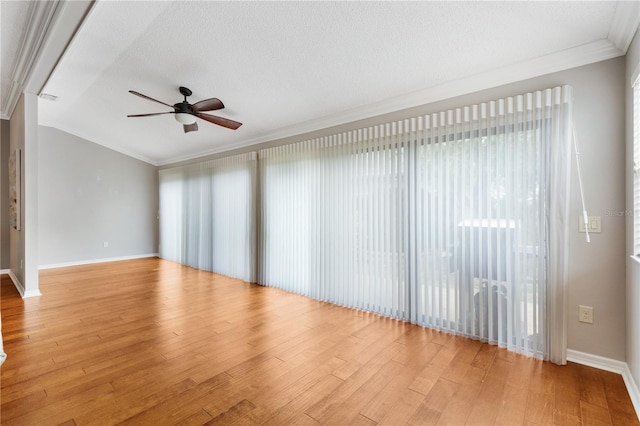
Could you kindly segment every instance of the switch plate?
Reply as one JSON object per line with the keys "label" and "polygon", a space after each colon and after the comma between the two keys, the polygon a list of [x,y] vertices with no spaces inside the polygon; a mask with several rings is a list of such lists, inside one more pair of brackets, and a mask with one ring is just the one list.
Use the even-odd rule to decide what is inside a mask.
{"label": "switch plate", "polygon": [[[589,216],[589,225],[588,229],[589,233],[601,233],[601,216]],[[579,232],[583,233],[587,231],[585,231],[584,221],[582,216],[579,216]]]}
{"label": "switch plate", "polygon": [[593,324],[593,307],[587,306],[579,305],[579,321],[581,322]]}
{"label": "switch plate", "polygon": [[109,242],[108,241],[104,241],[103,243],[103,247],[106,248],[110,247],[109,246]]}

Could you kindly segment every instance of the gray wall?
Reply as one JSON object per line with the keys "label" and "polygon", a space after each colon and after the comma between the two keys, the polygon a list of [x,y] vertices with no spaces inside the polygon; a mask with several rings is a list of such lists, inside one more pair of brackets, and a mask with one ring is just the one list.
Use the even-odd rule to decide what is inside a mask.
{"label": "gray wall", "polygon": [[10,124],[8,120],[0,120],[0,270],[4,270],[9,269],[9,252],[10,248],[9,241],[9,202],[8,161],[10,151],[9,146],[10,142],[9,137],[9,128]]}
{"label": "gray wall", "polygon": [[[627,348],[626,353],[626,360],[636,383],[640,386],[640,259],[635,260],[628,256],[625,256],[627,264],[626,298],[627,302],[626,335]],[[626,210],[631,213],[633,208],[633,109],[631,83],[632,74],[640,68],[640,30],[636,35],[628,51],[626,59],[626,76],[625,80],[626,106],[626,179],[627,184],[626,199]],[[627,215],[626,234],[627,238],[626,251],[627,255],[633,254],[633,223],[634,215]],[[640,212],[635,212],[636,216]]]}
{"label": "gray wall", "polygon": [[[571,191],[571,222],[568,318],[568,348],[617,360],[625,360],[625,226],[623,218],[606,215],[609,211],[625,209],[624,178],[625,150],[625,105],[624,101],[625,57],[614,59],[538,77],[402,111],[302,135],[273,141],[256,146],[207,157],[212,158],[305,140],[402,118],[416,116],[565,84],[573,86],[575,99],[574,122],[579,138],[586,202],[590,216],[602,216],[602,233],[593,235],[591,244],[586,244],[584,234],[578,233],[578,218],[582,211],[574,161]],[[586,324],[578,322],[578,305],[594,306],[594,324]]]}
{"label": "gray wall", "polygon": [[[24,286],[24,266],[25,250],[24,227],[24,196],[21,208],[22,217],[21,219],[23,231],[18,231],[9,226],[10,257],[9,262],[9,268],[19,282],[17,286]],[[22,95],[19,100],[14,110],[10,120],[10,129],[9,133],[10,139],[10,152],[14,152],[17,149],[21,149],[24,157],[25,137],[25,114],[24,95]],[[19,289],[23,293],[25,288]]]}
{"label": "gray wall", "polygon": [[17,289],[23,297],[28,297],[40,295],[39,289],[38,260],[38,246],[37,242],[38,228],[37,219],[38,203],[37,196],[38,192],[37,183],[38,170],[37,165],[38,148],[37,143],[37,96],[33,94],[23,93],[20,97],[12,114],[9,126],[10,153],[21,151],[20,163],[21,167],[20,180],[20,192],[21,196],[19,209],[20,223],[20,229],[9,228],[9,269]]}
{"label": "gray wall", "polygon": [[[39,126],[39,253],[41,266],[46,266],[149,255],[157,253],[158,238],[157,233],[158,188],[157,167],[50,127]],[[103,247],[106,240],[108,247]]]}

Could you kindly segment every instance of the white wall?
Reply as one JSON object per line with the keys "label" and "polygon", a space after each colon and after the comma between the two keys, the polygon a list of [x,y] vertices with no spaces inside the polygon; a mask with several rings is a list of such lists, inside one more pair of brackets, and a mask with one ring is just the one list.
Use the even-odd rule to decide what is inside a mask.
{"label": "white wall", "polygon": [[[156,167],[56,129],[40,125],[39,130],[39,246],[41,267],[128,257],[151,255],[157,253],[158,180]],[[106,240],[108,247],[103,247]]]}
{"label": "white wall", "polygon": [[[629,257],[633,252],[633,215],[627,215],[626,232],[627,239],[626,248],[627,279],[626,284],[626,310],[627,314],[626,323],[626,341],[627,345],[626,354],[626,360],[636,384],[640,385],[640,262]],[[633,41],[627,52],[626,63],[625,87],[626,107],[626,184],[626,211],[633,212],[633,110],[631,86],[631,79],[640,70],[640,32],[637,32]],[[635,215],[640,214],[636,210]]]}
{"label": "white wall", "polygon": [[[402,111],[298,136],[277,140],[251,147],[207,157],[212,158],[300,141],[407,117],[411,117],[565,84],[573,86],[575,99],[574,122],[580,141],[585,193],[589,214],[602,216],[603,233],[592,236],[592,244],[585,243],[584,234],[578,234],[578,218],[582,211],[574,162],[571,190],[571,222],[568,318],[568,348],[575,350],[623,361],[626,353],[625,336],[625,219],[606,214],[612,211],[622,211],[625,207],[624,180],[625,148],[625,109],[624,96],[625,58],[614,59],[542,76]],[[594,307],[594,324],[578,323],[578,305],[588,305]]]}

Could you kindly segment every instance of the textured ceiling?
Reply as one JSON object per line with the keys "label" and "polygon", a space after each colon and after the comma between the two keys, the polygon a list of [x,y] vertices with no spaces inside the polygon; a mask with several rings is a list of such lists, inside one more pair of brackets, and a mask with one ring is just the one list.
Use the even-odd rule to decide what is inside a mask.
{"label": "textured ceiling", "polygon": [[6,94],[10,90],[15,67],[20,50],[23,34],[22,29],[27,27],[31,4],[23,1],[0,1],[0,28],[2,29],[0,41],[0,85],[2,92],[0,99],[0,105],[4,108],[6,101]]}
{"label": "textured ceiling", "polygon": [[[608,39],[616,13],[617,2],[155,2],[105,2],[97,2],[42,91],[59,97],[55,102],[39,100],[39,123],[66,131],[157,165],[312,130],[326,124],[340,124],[340,117],[353,117],[352,112],[442,85]],[[198,120],[199,131],[186,134],[171,115],[143,118],[126,118],[127,114],[168,111],[166,107],[129,94],[132,89],[170,104],[182,101],[178,86],[188,86],[193,92],[190,102],[212,97],[220,98],[227,107],[215,114],[245,123],[236,132]]]}

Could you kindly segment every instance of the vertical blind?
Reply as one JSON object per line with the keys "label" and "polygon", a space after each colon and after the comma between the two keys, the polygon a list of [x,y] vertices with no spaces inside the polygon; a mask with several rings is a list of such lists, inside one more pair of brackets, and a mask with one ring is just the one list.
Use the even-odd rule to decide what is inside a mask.
{"label": "vertical blind", "polygon": [[[257,206],[261,225],[257,229],[252,217],[211,210],[203,193],[223,194],[201,182],[203,175],[215,175],[217,166],[203,164],[161,173],[161,235],[177,236],[162,238],[162,256],[193,265],[216,264],[218,252],[205,253],[202,238],[192,241],[191,232],[217,233],[225,226],[240,226],[246,216],[249,226],[242,232],[257,232],[258,247],[255,253],[251,237],[243,238],[249,247],[244,253],[254,253],[257,266],[256,282],[345,306],[361,309],[497,344],[509,349],[562,364],[566,362],[566,303],[570,151],[572,103],[571,87],[565,86],[259,151],[259,179],[255,180],[255,157],[239,168],[223,169],[246,173],[246,186],[233,186],[243,179],[229,178],[227,189],[237,198],[246,194],[245,205]],[[261,202],[255,203],[258,185]],[[208,217],[216,218],[211,224],[204,224]],[[233,264],[230,253],[224,264]],[[210,269],[225,273],[220,267]]]}
{"label": "vertical blind", "polygon": [[571,87],[561,87],[261,151],[259,152],[262,226],[259,282],[341,305],[362,309],[494,343],[527,354],[561,363],[567,362],[563,349],[553,352],[550,347],[566,348],[564,305],[566,280],[571,102]]}
{"label": "vertical blind", "polygon": [[181,167],[159,170],[160,198],[160,256],[192,267],[215,272],[249,281],[256,281],[256,197],[257,157],[255,152]]}

